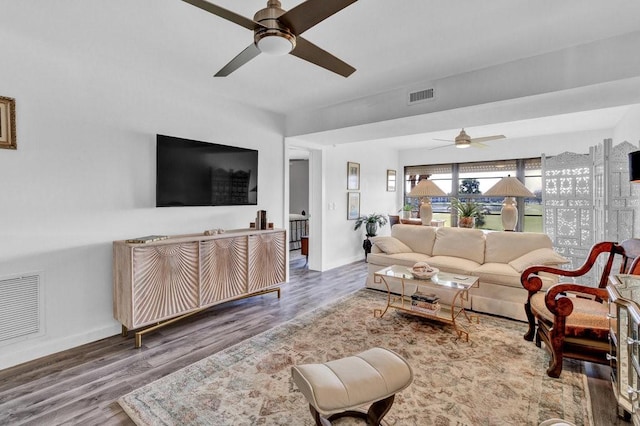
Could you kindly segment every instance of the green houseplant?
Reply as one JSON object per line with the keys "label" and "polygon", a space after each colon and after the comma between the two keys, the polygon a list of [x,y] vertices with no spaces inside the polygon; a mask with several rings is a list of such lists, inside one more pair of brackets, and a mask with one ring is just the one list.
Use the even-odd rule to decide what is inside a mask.
{"label": "green houseplant", "polygon": [[459,199],[453,198],[451,202],[453,208],[457,210],[458,216],[458,227],[470,228],[474,228],[476,223],[476,219],[483,220],[483,216],[481,211],[482,205],[472,200],[460,201]]}
{"label": "green houseplant", "polygon": [[402,214],[402,218],[403,218],[407,219],[411,217],[411,213],[413,209],[413,206],[410,204],[405,204],[400,211]]}
{"label": "green houseplant", "polygon": [[356,221],[354,226],[354,230],[358,230],[364,223],[365,225],[366,233],[367,237],[374,237],[377,233],[378,226],[384,226],[388,220],[386,216],[381,214],[373,213],[374,214],[364,215],[359,217]]}

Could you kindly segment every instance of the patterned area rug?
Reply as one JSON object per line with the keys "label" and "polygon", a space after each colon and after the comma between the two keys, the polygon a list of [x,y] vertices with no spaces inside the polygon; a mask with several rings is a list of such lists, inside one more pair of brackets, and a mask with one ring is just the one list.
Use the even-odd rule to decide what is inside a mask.
{"label": "patterned area rug", "polygon": [[[119,403],[137,425],[313,425],[307,402],[291,380],[290,366],[294,364],[322,362],[354,354],[375,346],[392,349],[407,359],[414,371],[414,383],[397,395],[393,407],[384,420],[391,425],[437,425],[441,426],[502,425],[536,425],[548,418],[563,418],[579,425],[590,425],[592,421],[587,383],[580,362],[566,362],[560,379],[552,379],[545,375],[548,358],[546,351],[523,339],[526,324],[480,314],[480,324],[473,325],[469,342],[457,340],[452,327],[391,310],[382,318],[373,318],[373,308],[382,306],[386,300],[383,294],[370,290],[362,290],[330,305],[315,310],[182,369],[120,398]],[[351,419],[341,419],[334,424],[363,424]]]}

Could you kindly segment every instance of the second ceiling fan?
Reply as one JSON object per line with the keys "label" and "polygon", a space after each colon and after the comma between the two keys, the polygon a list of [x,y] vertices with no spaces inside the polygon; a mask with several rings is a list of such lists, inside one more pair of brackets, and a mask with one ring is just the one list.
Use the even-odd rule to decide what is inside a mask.
{"label": "second ceiling fan", "polygon": [[438,141],[450,142],[450,144],[432,148],[429,149],[436,149],[454,146],[457,148],[467,148],[471,146],[479,148],[484,148],[488,147],[484,142],[507,138],[503,135],[495,135],[477,138],[472,138],[465,132],[463,128],[458,136],[454,140],[438,139],[432,139]]}
{"label": "second ceiling fan", "polygon": [[254,43],[251,44],[214,75],[218,77],[225,77],[261,53],[276,55],[283,55],[288,53],[338,74],[347,77],[355,71],[353,67],[310,42],[300,36],[305,31],[358,0],[308,0],[288,11],[282,10],[280,0],[267,0],[267,7],[255,13],[253,20],[203,0],[181,0],[187,3],[244,27],[254,32]]}

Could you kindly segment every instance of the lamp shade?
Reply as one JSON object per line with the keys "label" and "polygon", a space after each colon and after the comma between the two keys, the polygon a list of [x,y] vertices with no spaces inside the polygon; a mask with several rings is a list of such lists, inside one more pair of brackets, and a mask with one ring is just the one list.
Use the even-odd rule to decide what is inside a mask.
{"label": "lamp shade", "polygon": [[432,181],[427,179],[423,179],[406,195],[409,197],[418,197],[441,196],[447,196],[447,194],[442,190]]}
{"label": "lamp shade", "polygon": [[535,195],[530,191],[515,177],[507,176],[498,181],[492,188],[483,193],[483,195],[493,197],[493,196],[526,197],[535,197]]}
{"label": "lamp shade", "polygon": [[640,182],[640,151],[636,151],[628,154],[629,162],[629,178],[630,182],[636,182],[636,183]]}

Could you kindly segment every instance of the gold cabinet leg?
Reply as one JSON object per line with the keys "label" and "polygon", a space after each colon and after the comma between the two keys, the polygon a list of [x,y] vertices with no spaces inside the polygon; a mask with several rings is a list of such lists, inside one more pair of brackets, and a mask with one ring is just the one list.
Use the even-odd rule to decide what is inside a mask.
{"label": "gold cabinet leg", "polygon": [[122,325],[121,330],[121,336],[123,337],[127,337],[128,335],[128,330],[126,326]]}

